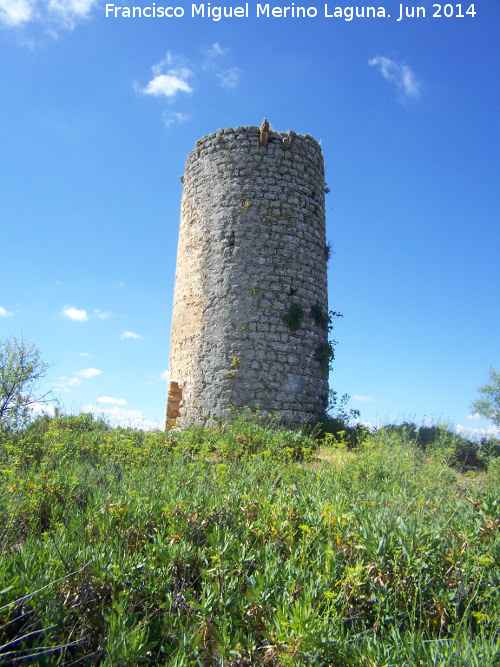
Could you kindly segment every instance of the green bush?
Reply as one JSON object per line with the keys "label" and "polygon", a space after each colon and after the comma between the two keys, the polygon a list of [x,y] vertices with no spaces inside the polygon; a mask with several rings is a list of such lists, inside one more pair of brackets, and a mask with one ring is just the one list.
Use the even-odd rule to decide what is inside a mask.
{"label": "green bush", "polygon": [[275,665],[355,666],[366,665],[497,665],[500,661],[500,467],[493,443],[487,469],[468,474],[447,455],[450,447],[455,453],[462,442],[437,429],[424,448],[417,443],[418,430],[405,425],[367,432],[357,448],[338,458],[315,457],[317,431],[287,430],[275,422],[240,412],[210,429],[194,428],[168,434],[96,427],[95,420],[64,419],[42,420],[29,432],[2,440],[0,451],[0,663],[48,665]]}
{"label": "green bush", "polygon": [[292,302],[289,307],[287,314],[283,318],[284,323],[289,327],[290,331],[295,332],[300,328],[304,314],[304,311],[301,305],[297,302]]}
{"label": "green bush", "polygon": [[412,422],[405,422],[399,425],[390,425],[382,427],[381,432],[391,436],[396,435],[399,441],[413,444],[420,449],[432,455],[440,457],[451,465],[462,470],[481,469],[486,468],[490,457],[500,453],[500,449],[496,448],[494,442],[486,439],[479,441],[470,440],[456,433],[446,425],[423,425],[419,427]]}

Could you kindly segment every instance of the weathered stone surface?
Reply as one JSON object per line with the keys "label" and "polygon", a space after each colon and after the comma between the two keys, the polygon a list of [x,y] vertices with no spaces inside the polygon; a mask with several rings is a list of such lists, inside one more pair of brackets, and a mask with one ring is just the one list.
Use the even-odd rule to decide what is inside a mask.
{"label": "weathered stone surface", "polygon": [[[193,421],[204,423],[223,414],[230,405],[276,412],[288,417],[293,411],[296,421],[321,415],[328,386],[326,374],[315,357],[317,346],[327,342],[328,330],[316,322],[309,311],[316,303],[327,313],[327,286],[323,160],[319,143],[307,135],[268,133],[266,146],[257,127],[219,130],[200,139],[187,160],[183,180],[183,192],[172,323],[167,410],[167,427],[182,426]],[[292,304],[299,304],[304,311],[299,327],[292,331],[283,320]]]}

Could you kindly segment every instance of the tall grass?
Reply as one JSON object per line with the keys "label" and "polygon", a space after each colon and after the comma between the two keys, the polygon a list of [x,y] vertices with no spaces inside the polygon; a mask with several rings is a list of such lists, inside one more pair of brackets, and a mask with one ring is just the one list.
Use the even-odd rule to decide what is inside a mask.
{"label": "tall grass", "polygon": [[[209,430],[194,428],[181,433],[148,433],[111,428],[86,416],[39,420],[21,435],[4,435],[0,448],[0,664],[73,665],[307,665],[432,666],[500,665],[500,465],[493,445],[487,450],[456,440],[443,428],[423,445],[407,425],[364,434],[353,451],[351,435],[326,435],[319,443],[310,432],[281,430],[277,425],[239,414],[231,422]],[[475,453],[474,466],[464,463],[463,447]]]}

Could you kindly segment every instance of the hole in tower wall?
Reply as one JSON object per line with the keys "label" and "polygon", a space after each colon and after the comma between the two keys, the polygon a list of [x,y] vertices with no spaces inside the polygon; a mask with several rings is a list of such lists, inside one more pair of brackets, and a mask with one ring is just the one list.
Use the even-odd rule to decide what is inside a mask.
{"label": "hole in tower wall", "polygon": [[182,390],[177,382],[170,382],[167,398],[167,429],[173,428],[178,426],[178,421],[181,417],[180,412],[180,405],[182,401]]}

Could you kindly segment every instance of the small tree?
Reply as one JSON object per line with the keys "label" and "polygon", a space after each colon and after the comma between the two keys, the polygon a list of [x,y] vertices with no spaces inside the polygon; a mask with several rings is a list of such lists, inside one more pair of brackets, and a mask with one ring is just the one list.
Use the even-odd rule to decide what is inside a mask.
{"label": "small tree", "polygon": [[35,405],[48,403],[51,398],[51,392],[40,395],[37,390],[40,381],[46,374],[51,365],[41,361],[39,351],[35,344],[23,340],[19,341],[14,337],[0,341],[0,429],[9,429],[14,430],[22,427],[28,420]]}
{"label": "small tree", "polygon": [[489,378],[490,382],[478,388],[479,393],[483,396],[472,403],[471,408],[481,416],[491,420],[495,425],[500,426],[500,372],[491,367],[489,374]]}
{"label": "small tree", "polygon": [[351,421],[355,421],[359,419],[360,415],[360,411],[356,409],[351,409],[347,412],[347,405],[351,397],[347,394],[343,394],[339,399],[338,393],[334,390],[329,390],[327,397],[328,401],[326,409],[327,414],[330,419],[340,421],[347,425]]}

